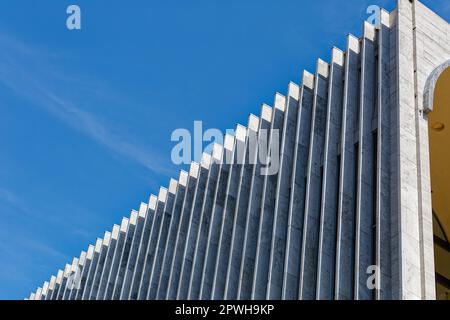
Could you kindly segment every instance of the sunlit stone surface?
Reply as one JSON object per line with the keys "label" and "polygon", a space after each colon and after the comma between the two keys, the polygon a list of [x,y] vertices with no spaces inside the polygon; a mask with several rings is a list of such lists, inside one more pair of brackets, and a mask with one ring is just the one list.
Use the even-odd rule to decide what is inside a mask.
{"label": "sunlit stone surface", "polygon": [[[428,102],[433,93],[426,84],[435,69],[450,59],[450,28],[448,23],[417,1],[399,0],[397,9],[390,13],[382,10],[380,26],[363,23],[360,37],[348,35],[346,48],[333,48],[330,62],[318,59],[315,74],[304,72],[300,84],[289,83],[285,95],[276,93],[272,107],[263,105],[259,116],[250,115],[248,126],[238,125],[235,137],[227,136],[223,146],[216,145],[212,153],[203,155],[200,163],[192,163],[189,172],[183,171],[155,196],[108,233],[30,295],[29,299],[353,299],[435,299],[435,281],[427,115],[432,109]],[[261,175],[265,164],[255,160],[259,147],[253,142],[266,130],[268,142],[279,142],[279,168],[275,174]],[[377,266],[376,290],[367,285],[372,265]],[[234,159],[232,163],[224,163],[224,158]]]}

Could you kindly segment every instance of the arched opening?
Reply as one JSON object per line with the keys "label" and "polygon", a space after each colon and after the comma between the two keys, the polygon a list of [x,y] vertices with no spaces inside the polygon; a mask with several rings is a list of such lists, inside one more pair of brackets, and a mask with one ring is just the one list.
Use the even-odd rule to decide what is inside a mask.
{"label": "arched opening", "polygon": [[450,67],[447,66],[444,70],[440,70],[437,76],[437,81],[435,82],[433,95],[430,106],[431,111],[428,116],[430,159],[431,183],[433,215],[434,249],[435,257],[436,293],[436,298],[440,300],[450,300],[450,246],[449,242],[450,230]]}

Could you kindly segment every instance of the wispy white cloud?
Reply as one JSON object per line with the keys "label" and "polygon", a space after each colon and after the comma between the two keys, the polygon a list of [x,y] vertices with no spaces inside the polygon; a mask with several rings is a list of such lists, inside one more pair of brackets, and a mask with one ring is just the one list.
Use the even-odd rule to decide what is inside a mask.
{"label": "wispy white cloud", "polygon": [[[14,220],[23,219],[19,221],[30,221],[29,218],[34,219],[31,221],[44,221],[50,225],[71,230],[75,235],[78,226],[81,222],[79,218],[70,219],[66,217],[63,220],[59,214],[54,214],[55,208],[51,206],[47,207],[41,207],[42,203],[38,208],[36,205],[30,206],[23,194],[18,193],[10,189],[0,186],[0,212],[8,213],[16,218]],[[77,217],[81,216],[85,217],[89,216],[92,223],[96,223],[95,219],[95,215],[93,215],[83,207],[66,200],[64,203],[67,209],[77,213]],[[46,212],[46,214],[40,214],[40,212]]]}
{"label": "wispy white cloud", "polygon": [[133,160],[143,166],[155,172],[168,171],[165,167],[161,165],[161,161],[148,151],[150,148],[139,145],[134,142],[124,134],[107,127],[102,121],[93,114],[76,107],[69,101],[65,100],[51,91],[41,88],[43,94],[48,102],[46,109],[69,125],[86,134],[98,143],[109,148],[112,151],[117,154]]}
{"label": "wispy white cloud", "polygon": [[[24,281],[24,280],[29,281],[32,279],[31,275],[33,271],[36,271],[36,268],[41,266],[45,271],[49,267],[40,265],[43,264],[51,264],[52,261],[70,261],[70,256],[58,250],[53,246],[38,240],[35,238],[31,239],[26,237],[15,237],[13,240],[13,245],[11,245],[11,239],[4,235],[0,236],[0,254],[10,261],[14,261],[14,264],[3,264],[0,270],[0,277],[5,278]],[[38,259],[32,259],[38,257]]]}
{"label": "wispy white cloud", "polygon": [[[80,107],[80,103],[70,97],[74,96],[67,89],[73,91],[75,87],[61,88],[61,82],[71,78],[71,84],[86,80],[77,79],[77,76],[64,70],[60,70],[50,61],[57,55],[28,45],[8,35],[0,33],[0,45],[2,49],[0,53],[0,82],[12,90],[18,95],[56,117],[63,122],[75,129],[85,134],[99,144],[109,149],[112,153],[133,161],[154,172],[170,173],[171,171],[155,153],[148,147],[138,143],[136,138],[130,137],[124,132],[118,131],[116,127],[109,124],[94,113]],[[98,90],[99,86],[92,82],[92,90]],[[102,92],[100,96],[106,96],[108,92]],[[84,85],[89,87],[90,83]],[[111,91],[111,95],[116,94]],[[66,86],[71,85],[67,82]]]}
{"label": "wispy white cloud", "polygon": [[31,211],[24,201],[17,196],[16,194],[9,190],[2,188],[0,188],[0,203],[3,203],[17,210],[22,213],[27,213],[28,215]]}
{"label": "wispy white cloud", "polygon": [[34,251],[43,257],[49,257],[53,259],[58,259],[62,261],[69,261],[69,256],[58,250],[53,246],[42,242],[36,241],[36,239],[23,238],[20,242],[19,240],[20,245],[26,248],[28,248],[28,250]]}

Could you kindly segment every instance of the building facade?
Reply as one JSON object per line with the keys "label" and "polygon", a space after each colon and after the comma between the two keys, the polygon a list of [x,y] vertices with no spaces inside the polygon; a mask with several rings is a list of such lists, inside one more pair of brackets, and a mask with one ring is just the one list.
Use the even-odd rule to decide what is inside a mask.
{"label": "building facade", "polygon": [[[441,299],[450,298],[450,201],[446,196],[450,189],[450,147],[450,134],[446,137],[450,118],[450,25],[418,1],[398,0],[394,12],[381,11],[379,25],[364,23],[361,37],[348,35],[346,49],[333,48],[330,62],[318,59],[315,74],[304,71],[300,85],[289,83],[286,95],[275,94],[273,106],[263,105],[259,116],[250,115],[247,126],[238,125],[234,136],[226,135],[223,146],[215,145],[211,154],[203,154],[200,163],[192,163],[189,172],[183,171],[156,195],[107,233],[28,297],[35,300],[68,299]],[[264,159],[259,158],[260,139],[279,146],[279,164],[275,173],[264,170],[272,160],[273,152]]]}

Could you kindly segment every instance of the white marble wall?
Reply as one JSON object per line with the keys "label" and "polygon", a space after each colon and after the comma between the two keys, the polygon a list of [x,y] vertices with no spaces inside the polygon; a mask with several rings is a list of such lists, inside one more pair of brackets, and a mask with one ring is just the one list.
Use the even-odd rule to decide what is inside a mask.
{"label": "white marble wall", "polygon": [[[150,197],[148,204],[144,204],[93,246],[32,294],[29,299],[361,299],[435,299],[432,217],[428,147],[427,114],[431,106],[426,98],[432,96],[432,85],[444,63],[450,64],[450,26],[418,1],[398,0],[398,8],[390,13],[382,10],[380,27],[363,24],[361,39],[349,34],[346,50],[333,49],[330,63],[319,58],[315,74],[304,71],[300,85],[289,84],[286,97],[277,93],[272,107],[263,105],[259,116],[250,115],[247,127],[238,125],[235,136],[227,135],[223,146],[216,146],[212,155],[204,154],[201,163],[192,163],[189,173],[181,171],[179,178],[171,181],[168,189],[161,188],[159,195]],[[256,136],[280,143],[280,170],[269,177],[260,173],[264,164],[257,156],[258,146],[254,144]],[[367,287],[367,267],[379,265],[378,290]],[[80,288],[70,288],[67,284],[74,269],[80,272]],[[224,159],[234,159],[233,163],[225,163]]]}

